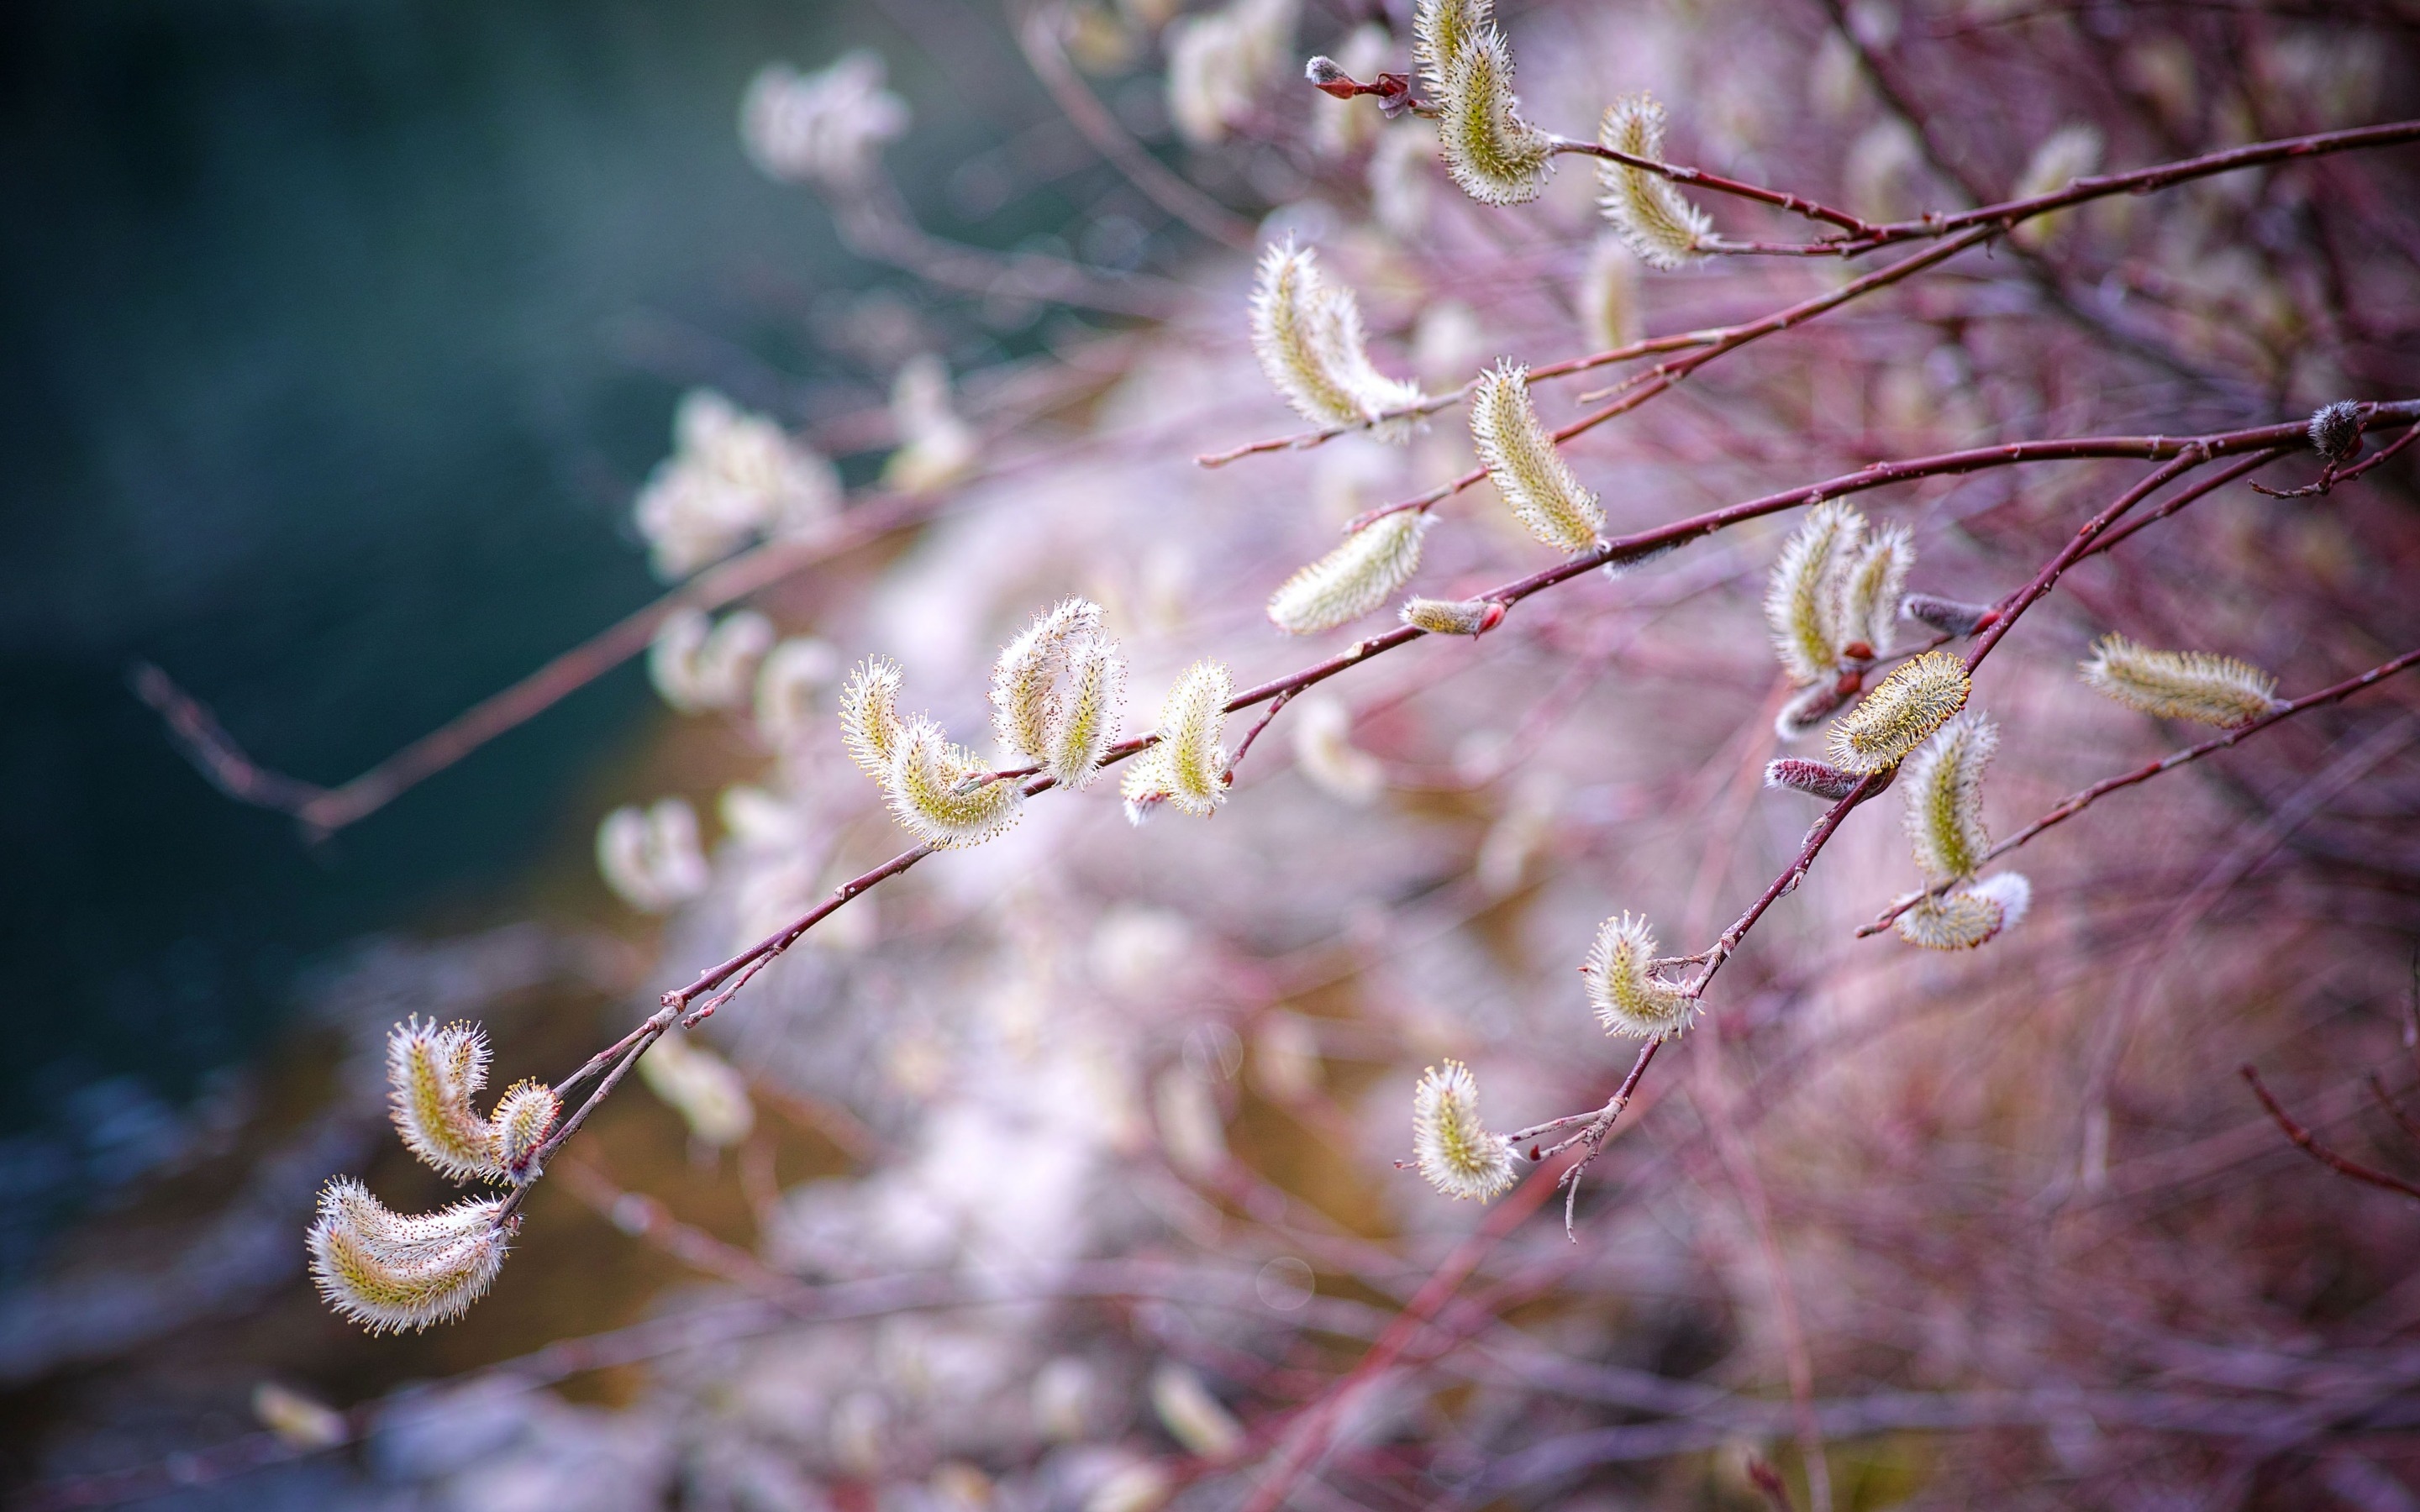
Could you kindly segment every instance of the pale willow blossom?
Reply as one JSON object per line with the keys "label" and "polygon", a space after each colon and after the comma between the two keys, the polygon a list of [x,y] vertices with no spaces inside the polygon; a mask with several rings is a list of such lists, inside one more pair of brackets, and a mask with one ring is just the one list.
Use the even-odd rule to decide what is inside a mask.
{"label": "pale willow blossom", "polygon": [[2000,935],[2020,922],[2029,908],[2032,888],[2027,878],[2017,872],[2002,872],[1933,899],[1925,899],[1900,915],[1894,925],[1902,941],[1937,951],[1974,949]]}
{"label": "pale willow blossom", "polygon": [[897,753],[902,725],[897,705],[903,674],[897,663],[884,657],[874,657],[853,669],[840,695],[840,716],[845,748],[861,770],[879,779],[887,775]]}
{"label": "pale willow blossom", "polygon": [[1470,198],[1489,206],[1512,206],[1534,200],[1544,192],[1553,169],[1553,139],[1520,117],[1510,47],[1491,24],[1462,40],[1445,67],[1444,88],[1437,94],[1439,145],[1450,175]]}
{"label": "pale willow blossom", "polygon": [[[2021,200],[2052,193],[2066,188],[2071,181],[2094,173],[2101,164],[2104,142],[2101,131],[2089,124],[2075,122],[2061,126],[2038,145],[2010,196]],[[2020,246],[2040,247],[2055,239],[2072,211],[2059,210],[2021,223],[2009,233]]]}
{"label": "pale willow blossom", "polygon": [[1415,1157],[1419,1173],[1438,1191],[1452,1198],[1486,1201],[1510,1187],[1515,1180],[1514,1154],[1506,1137],[1490,1133],[1479,1118],[1477,1081],[1463,1063],[1448,1059],[1441,1068],[1429,1067],[1415,1088],[1413,1131]]}
{"label": "pale willow blossom", "polygon": [[2209,653],[2154,650],[2111,633],[2095,643],[2093,658],[2080,665],[2085,684],[2118,702],[2154,717],[2188,719],[2223,727],[2235,727],[2250,722],[2276,707],[2274,676],[2240,659]]}
{"label": "pale willow blossom", "polygon": [[990,691],[995,733],[1010,756],[1036,764],[1060,786],[1079,791],[1096,775],[1099,757],[1115,735],[1124,695],[1125,662],[1104,632],[1104,611],[1099,604],[1071,597],[1042,614],[1001,652],[994,667]]}
{"label": "pale willow blossom", "polygon": [[[1264,375],[1300,416],[1321,425],[1345,425],[1374,422],[1386,412],[1419,403],[1423,396],[1416,384],[1385,378],[1369,361],[1357,301],[1350,289],[1326,283],[1314,252],[1289,239],[1266,247],[1260,261],[1250,310],[1251,345]],[[1383,440],[1403,441],[1412,433],[1409,422],[1401,419],[1373,425],[1373,434]]]}
{"label": "pale willow blossom", "polygon": [[899,444],[885,463],[882,476],[884,484],[902,492],[924,492],[941,488],[970,476],[979,459],[979,440],[974,431],[954,409],[948,368],[939,356],[923,352],[903,364],[893,382],[890,409]]}
{"label": "pale willow blossom", "polygon": [[1584,267],[1576,301],[1581,316],[1583,337],[1594,351],[1607,351],[1625,347],[1640,339],[1638,258],[1619,235],[1608,232],[1595,238]]}
{"label": "pale willow blossom", "polygon": [[702,852],[695,812],[684,799],[669,796],[644,810],[632,805],[616,809],[601,820],[596,842],[599,871],[611,888],[629,906],[646,913],[663,913],[704,893],[711,877]]}
{"label": "pale willow blossom", "polygon": [[501,1217],[505,1198],[466,1200],[427,1215],[402,1215],[388,1210],[356,1180],[338,1178],[322,1190],[317,1218],[307,1236],[313,1279],[324,1300],[343,1316],[375,1333],[421,1329],[458,1318],[489,1289],[507,1252],[507,1223]]}
{"label": "pale willow blossom", "polygon": [[718,1149],[738,1144],[754,1128],[755,1117],[744,1077],[725,1060],[684,1037],[668,1035],[654,1041],[637,1064],[641,1077],[659,1099],[681,1115],[695,1139]]}
{"label": "pale willow blossom", "polygon": [[1404,601],[1398,613],[1403,624],[1434,635],[1466,635],[1477,637],[1499,624],[1507,609],[1504,603],[1487,598],[1453,601],[1416,597]]}
{"label": "pale willow blossom", "polygon": [[920,716],[900,728],[892,761],[882,784],[893,818],[924,843],[941,849],[970,848],[999,837],[1021,817],[1025,793],[1016,779],[984,779],[986,769],[974,753],[952,742],[944,729]]}
{"label": "pale willow blossom", "polygon": [[1156,1415],[1173,1439],[1193,1455],[1216,1463],[1233,1458],[1246,1442],[1245,1430],[1236,1418],[1211,1392],[1197,1372],[1175,1360],[1162,1360],[1149,1380],[1148,1395]]}
{"label": "pale willow blossom", "polygon": [[1508,358],[1480,374],[1469,401],[1469,423],[1476,454],[1503,500],[1535,538],[1553,548],[1574,554],[1593,548],[1605,527],[1606,517],[1596,495],[1581,486],[1539,421],[1528,394],[1527,368]]}
{"label": "pale willow blossom", "polygon": [[1271,597],[1265,609],[1271,622],[1289,634],[1311,634],[1333,628],[1378,609],[1418,571],[1424,537],[1435,519],[1419,511],[1401,511],[1385,516],[1356,532],[1327,555],[1295,572]]}
{"label": "pale willow blossom", "polygon": [[2000,738],[1997,725],[1979,712],[1969,710],[1953,717],[1907,760],[1900,782],[1906,792],[1904,824],[1919,870],[1931,883],[1962,880],[1978,872],[1991,843],[1981,812],[1981,781]]}
{"label": "pale willow blossom", "polygon": [[1413,54],[1420,92],[1428,102],[1435,103],[1446,97],[1448,67],[1466,42],[1494,28],[1493,0],[1416,0],[1413,17]]}
{"label": "pale willow blossom", "polygon": [[395,1026],[387,1042],[390,1115],[407,1149],[440,1174],[455,1180],[523,1180],[532,1178],[535,1153],[552,1129],[561,1106],[552,1089],[532,1080],[517,1084],[501,1098],[491,1118],[479,1115],[472,1100],[485,1086],[490,1054],[484,1033],[474,1025],[423,1023],[415,1016]]}
{"label": "pale willow blossom", "polygon": [[1658,1041],[1679,1035],[1692,1026],[1699,1004],[1685,991],[1657,976],[1653,967],[1658,944],[1646,918],[1624,913],[1603,921],[1585,965],[1587,993],[1603,1026],[1610,1033]]}
{"label": "pale willow blossom", "polygon": [[881,145],[904,133],[912,118],[906,101],[884,87],[886,69],[882,55],[868,49],[850,50],[819,72],[803,75],[788,64],[770,64],[757,73],[743,95],[740,137],[751,160],[770,177],[841,192],[856,191],[873,177]]}
{"label": "pale willow blossom", "polygon": [[760,612],[741,609],[715,622],[696,609],[680,609],[667,615],[650,643],[647,665],[651,681],[665,702],[679,712],[692,713],[737,708],[748,701],[761,661],[775,643],[777,633],[771,622]]}
{"label": "pale willow blossom", "polygon": [[1164,802],[1187,814],[1208,818],[1226,799],[1229,756],[1220,744],[1227,704],[1233,696],[1233,674],[1223,662],[1204,660],[1192,665],[1165,697],[1158,717],[1156,743],[1134,758],[1121,786],[1129,819],[1138,825],[1156,806]]}
{"label": "pale willow blossom", "polygon": [[687,576],[764,534],[786,534],[812,528],[836,512],[842,493],[838,473],[825,457],[791,439],[770,418],[742,410],[712,390],[696,390],[685,396],[675,415],[674,453],[651,475],[633,507],[636,527],[650,546],[652,564],[659,577],[671,581]]}
{"label": "pale willow blossom", "polygon": [[1351,743],[1351,716],[1343,702],[1332,697],[1316,694],[1294,700],[1289,716],[1292,722],[1292,747],[1298,770],[1315,788],[1351,807],[1367,807],[1386,789],[1385,769],[1377,759]]}
{"label": "pale willow blossom", "polygon": [[[1640,259],[1658,269],[1676,270],[1704,258],[1713,240],[1712,224],[1706,214],[1684,198],[1671,180],[1644,169],[1601,158],[1597,165],[1601,188],[1600,206],[1608,222]],[[1621,99],[1604,112],[1599,128],[1599,143],[1606,149],[1661,163],[1666,116],[1662,104],[1644,93]]]}
{"label": "pale willow blossom", "polygon": [[755,728],[760,739],[776,750],[793,750],[814,728],[818,717],[815,700],[840,674],[840,655],[829,641],[814,637],[792,637],[778,642],[759,664],[752,699]]}
{"label": "pale willow blossom", "polygon": [[[1916,554],[1906,528],[1894,525],[1869,538],[1867,521],[1859,510],[1836,501],[1818,503],[1786,544],[1769,579],[1764,609],[1777,656],[1793,685],[1809,688],[1889,653],[1894,641],[1901,593]],[[1830,710],[1809,710],[1815,719]]]}
{"label": "pale willow blossom", "polygon": [[1163,34],[1168,55],[1167,85],[1170,117],[1187,146],[1211,147],[1224,141],[1233,126],[1249,117],[1258,93],[1287,69],[1299,8],[1298,0],[1233,0],[1226,8],[1176,21]]}
{"label": "pale willow blossom", "polygon": [[1850,713],[1834,722],[1827,738],[1827,755],[1834,765],[1859,773],[1880,772],[1895,766],[1964,706],[1971,686],[1966,667],[1960,657],[1936,650],[1915,656],[1899,666]]}

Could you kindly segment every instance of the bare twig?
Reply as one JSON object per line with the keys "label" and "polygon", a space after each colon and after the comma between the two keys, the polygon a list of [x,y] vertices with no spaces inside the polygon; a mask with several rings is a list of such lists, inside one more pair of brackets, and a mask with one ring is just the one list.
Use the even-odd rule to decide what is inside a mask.
{"label": "bare twig", "polygon": [[2350,1179],[2412,1197],[2420,1198],[2420,1186],[2349,1159],[2318,1140],[2308,1129],[2298,1123],[2263,1084],[2254,1065],[2245,1061],[2238,1070],[2265,1109],[2293,1145],[2323,1165]]}

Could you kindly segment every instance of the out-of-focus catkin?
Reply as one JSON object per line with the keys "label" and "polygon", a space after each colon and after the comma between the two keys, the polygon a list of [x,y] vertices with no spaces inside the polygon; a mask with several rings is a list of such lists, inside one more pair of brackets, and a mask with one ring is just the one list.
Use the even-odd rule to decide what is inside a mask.
{"label": "out-of-focus catkin", "polygon": [[[1417,384],[1385,378],[1370,362],[1357,301],[1350,290],[1326,284],[1313,250],[1298,247],[1291,239],[1269,246],[1262,256],[1250,309],[1251,345],[1264,375],[1298,414],[1318,424],[1332,426],[1375,422],[1385,412],[1419,404],[1424,398]],[[1402,417],[1374,424],[1372,433],[1383,440],[1401,441],[1410,438],[1412,422]]]}
{"label": "out-of-focus catkin", "polygon": [[2212,653],[2154,650],[2111,633],[2095,643],[2093,656],[2079,668],[2086,685],[2118,702],[2155,717],[2189,719],[2222,727],[2243,725],[2275,708],[2275,677],[2248,662]]}
{"label": "out-of-focus catkin", "polygon": [[1364,526],[1326,556],[1295,572],[1270,598],[1266,611],[1273,624],[1291,634],[1309,634],[1333,628],[1377,609],[1418,571],[1424,536],[1434,522],[1433,517],[1419,511],[1397,511]]}
{"label": "out-of-focus catkin", "polygon": [[2031,901],[2031,883],[2021,873],[2003,872],[1935,898],[1925,899],[1900,915],[1894,927],[1901,939],[1919,948],[1945,951],[1973,949],[1993,940],[2015,926],[2026,914]]}

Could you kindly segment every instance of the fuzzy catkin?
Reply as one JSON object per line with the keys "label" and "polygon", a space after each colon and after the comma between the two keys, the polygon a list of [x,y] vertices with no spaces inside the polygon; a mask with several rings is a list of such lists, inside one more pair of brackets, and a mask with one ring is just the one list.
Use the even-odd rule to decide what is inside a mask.
{"label": "fuzzy catkin", "polygon": [[493,1128],[473,1109],[473,1099],[485,1085],[489,1057],[485,1035],[476,1026],[458,1022],[441,1026],[413,1017],[393,1027],[387,1043],[391,1118],[408,1149],[442,1175],[460,1182],[502,1175]]}
{"label": "fuzzy catkin", "polygon": [[1513,67],[1510,49],[1491,25],[1464,38],[1448,64],[1436,102],[1440,105],[1439,140],[1444,161],[1453,180],[1474,200],[1493,206],[1519,205],[1539,197],[1552,173],[1552,139],[1521,118],[1518,99],[1512,88]]}
{"label": "fuzzy catkin", "polygon": [[1434,635],[1466,635],[1476,637],[1499,624],[1506,610],[1501,601],[1483,599],[1450,601],[1416,597],[1404,601],[1399,611],[1400,623]]}
{"label": "fuzzy catkin", "polygon": [[1972,709],[1953,717],[1908,759],[1900,779],[1907,793],[1904,824],[1918,867],[1930,883],[1970,877],[1981,865],[1991,841],[1981,813],[1981,779],[1999,742],[1997,724]]}
{"label": "fuzzy catkin", "polygon": [[1646,918],[1625,913],[1604,920],[1584,967],[1588,994],[1602,1025],[1609,1033],[1660,1041],[1685,1031],[1694,1019],[1697,1004],[1685,992],[1655,976],[1652,968],[1657,942]]}
{"label": "fuzzy catkin", "polygon": [[1892,768],[1963,707],[1971,687],[1964,662],[1947,653],[1936,651],[1915,656],[1896,669],[1854,709],[1834,723],[1827,737],[1827,754],[1833,765],[1862,773]]}
{"label": "fuzzy catkin", "polygon": [[1781,788],[1802,793],[1830,801],[1837,801],[1847,796],[1863,779],[1863,774],[1849,772],[1811,760],[1787,758],[1770,762],[1765,769],[1764,785],[1769,788]]}
{"label": "fuzzy catkin", "polygon": [[2342,463],[2359,452],[2361,441],[2361,405],[2352,401],[2335,401],[2313,412],[2305,431],[2313,449],[2330,463]]}
{"label": "fuzzy catkin", "polygon": [[2014,927],[2027,912],[2031,898],[2031,883],[2021,873],[2003,872],[1936,898],[1926,899],[1900,914],[1894,926],[1901,940],[1920,948],[1947,951],[1978,948]]}
{"label": "fuzzy catkin", "polygon": [[539,1150],[553,1129],[561,1112],[561,1101],[550,1086],[535,1080],[525,1080],[505,1090],[489,1122],[501,1174],[518,1183],[525,1183],[540,1175],[536,1163]]}
{"label": "fuzzy catkin", "polygon": [[840,709],[844,744],[853,762],[866,774],[881,779],[889,772],[898,749],[901,726],[896,705],[902,681],[901,667],[888,658],[876,656],[853,669],[840,694]]}
{"label": "fuzzy catkin", "polygon": [[1537,417],[1528,392],[1528,368],[1507,358],[1481,374],[1469,401],[1469,422],[1476,454],[1500,495],[1531,534],[1544,544],[1572,555],[1593,548],[1606,520],[1597,496],[1581,486]]}
{"label": "fuzzy catkin", "polygon": [[1854,646],[1863,645],[1868,660],[1886,656],[1893,648],[1899,604],[1916,556],[1910,531],[1902,524],[1886,526],[1860,548],[1849,563],[1841,584],[1837,633],[1843,638],[1840,652],[1844,658],[1854,656]]}
{"label": "fuzzy catkin", "polygon": [[894,819],[923,842],[943,849],[970,848],[995,838],[1014,825],[1022,814],[1023,788],[1014,780],[973,781],[985,769],[972,753],[954,744],[939,725],[920,717],[902,728],[884,788]]}
{"label": "fuzzy catkin", "polygon": [[[1684,198],[1669,178],[1611,160],[1599,160],[1600,207],[1610,224],[1640,259],[1658,269],[1676,270],[1703,258],[1713,232],[1705,213]],[[1604,113],[1599,125],[1599,142],[1604,148],[1655,162],[1663,162],[1664,107],[1643,92],[1618,100]]]}
{"label": "fuzzy catkin", "polygon": [[2154,717],[2182,718],[2222,727],[2244,725],[2276,707],[2274,676],[2240,659],[2209,653],[2154,650],[2111,633],[2095,643],[2093,658],[2080,665],[2081,675],[2087,686],[2118,702]]}
{"label": "fuzzy catkin", "polygon": [[467,1200],[431,1214],[407,1216],[391,1212],[357,1181],[340,1178],[322,1191],[318,1216],[307,1236],[313,1279],[325,1301],[343,1316],[375,1333],[423,1329],[458,1317],[488,1290],[507,1252],[507,1235],[499,1220],[504,1198]]}
{"label": "fuzzy catkin", "polygon": [[[1419,404],[1424,396],[1416,384],[1386,378],[1369,361],[1357,301],[1350,290],[1326,284],[1313,250],[1297,247],[1290,239],[1263,252],[1249,314],[1252,347],[1265,377],[1299,415],[1318,424],[1332,426],[1375,422],[1386,412]],[[1407,440],[1413,426],[1400,418],[1372,425],[1377,439],[1392,441]]]}
{"label": "fuzzy catkin", "polygon": [[1233,696],[1233,674],[1222,662],[1205,660],[1193,664],[1167,695],[1159,714],[1156,742],[1133,761],[1121,788],[1130,818],[1138,822],[1151,809],[1163,801],[1188,814],[1208,818],[1226,801],[1228,755],[1220,745],[1226,705]]}
{"label": "fuzzy catkin", "polygon": [[1863,541],[1865,519],[1855,508],[1832,500],[1817,503],[1785,545],[1769,579],[1764,610],[1776,651],[1790,680],[1798,687],[1813,687],[1837,671],[1841,665],[1838,586],[1842,564],[1852,561]]}
{"label": "fuzzy catkin", "polygon": [[1442,1068],[1429,1067],[1415,1090],[1414,1144],[1417,1165],[1423,1177],[1440,1192],[1453,1198],[1485,1201],[1512,1185],[1515,1178],[1512,1149],[1504,1137],[1488,1132],[1478,1114],[1476,1080],[1463,1063],[1447,1059]]}
{"label": "fuzzy catkin", "polygon": [[1271,597],[1265,609],[1271,622],[1289,634],[1311,634],[1335,627],[1377,609],[1418,571],[1424,537],[1435,518],[1422,511],[1397,511],[1365,526],[1326,555],[1295,572]]}
{"label": "fuzzy catkin", "polygon": [[1413,55],[1421,90],[1429,103],[1440,102],[1448,93],[1446,70],[1466,41],[1493,28],[1493,0],[1416,0],[1413,17]]}

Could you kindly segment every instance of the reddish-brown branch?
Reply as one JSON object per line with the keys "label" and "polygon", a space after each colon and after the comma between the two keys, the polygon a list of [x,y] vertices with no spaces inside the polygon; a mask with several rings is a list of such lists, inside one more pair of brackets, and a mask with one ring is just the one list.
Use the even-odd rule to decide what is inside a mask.
{"label": "reddish-brown branch", "polygon": [[[2106,795],[2141,783],[2234,745],[2293,716],[2340,701],[2420,663],[2420,649],[2415,649],[2358,675],[2281,705],[2242,726],[2132,770],[2096,783],[2069,796],[2020,831],[1993,844],[1982,857],[1987,861],[2016,850],[2048,829],[2076,815]],[[1869,923],[1858,927],[1856,933],[1860,939],[1880,933],[1909,908],[1952,885],[1946,883],[1898,901]]]}
{"label": "reddish-brown branch", "polygon": [[2238,1070],[2262,1105],[2289,1140],[2296,1147],[2321,1165],[2351,1180],[2415,1198],[2420,1198],[2420,1186],[2350,1160],[2318,1140],[2310,1131],[2296,1121],[2263,1084],[2255,1067],[2246,1061]]}
{"label": "reddish-brown branch", "polygon": [[1750,200],[1836,225],[1861,239],[1878,235],[1883,228],[1851,214],[1797,194],[1715,175],[1692,167],[1671,164],[1609,148],[1594,142],[1556,137],[1551,147],[1555,153],[1592,157],[1649,172],[1680,184]]}

